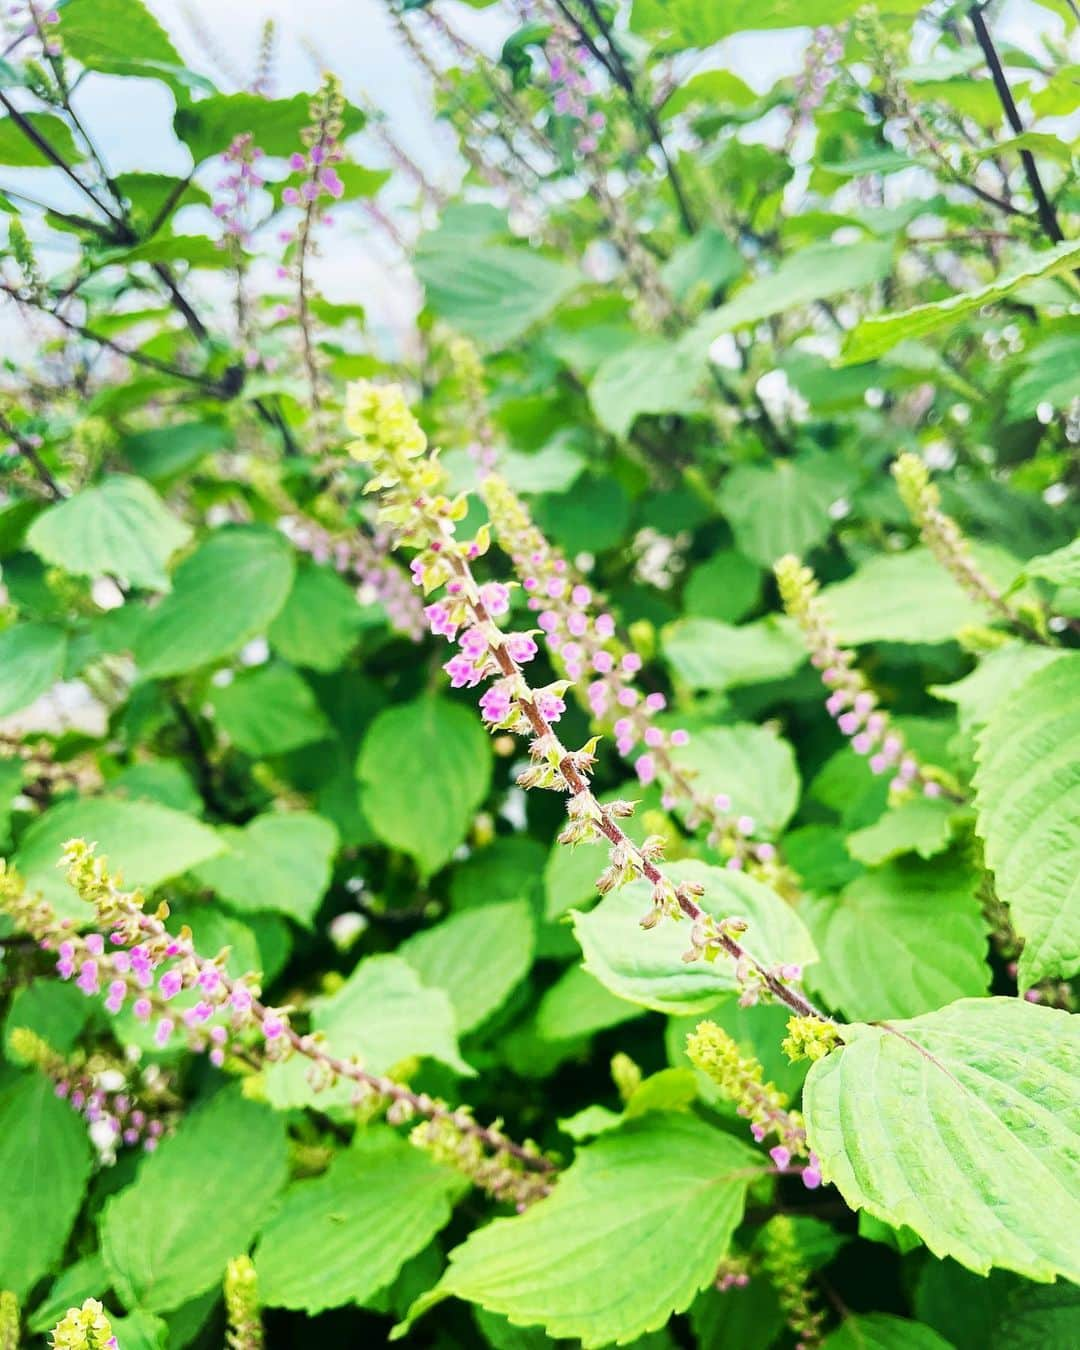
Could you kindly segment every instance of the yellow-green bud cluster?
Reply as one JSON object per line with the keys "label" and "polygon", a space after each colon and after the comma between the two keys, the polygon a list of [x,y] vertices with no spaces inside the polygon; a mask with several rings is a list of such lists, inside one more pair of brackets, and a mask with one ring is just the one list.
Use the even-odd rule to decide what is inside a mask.
{"label": "yellow-green bud cluster", "polygon": [[231,1259],[227,1266],[223,1286],[228,1325],[226,1343],[230,1350],[262,1350],[264,1340],[259,1308],[257,1277],[253,1261],[246,1254]]}
{"label": "yellow-green bud cluster", "polygon": [[411,1130],[410,1139],[413,1144],[427,1152],[437,1161],[456,1170],[498,1200],[511,1204],[520,1212],[550,1192],[552,1184],[544,1173],[527,1170],[520,1161],[504,1150],[488,1152],[478,1135],[462,1130],[450,1116],[444,1115],[420,1122]]}
{"label": "yellow-green bud cluster", "polygon": [[20,1338],[20,1318],[18,1300],[14,1293],[8,1290],[0,1290],[0,1350],[18,1350]]}
{"label": "yellow-green bud cluster", "polygon": [[787,1324],[797,1338],[797,1350],[811,1350],[820,1344],[823,1312],[813,1307],[809,1287],[811,1272],[800,1251],[793,1223],[787,1215],[778,1214],[771,1218],[760,1235],[761,1267],[774,1286]]}
{"label": "yellow-green bud cluster", "polygon": [[804,1016],[792,1015],[787,1022],[788,1035],[782,1043],[782,1048],[792,1062],[805,1058],[815,1062],[824,1057],[841,1043],[838,1029],[835,1024]]}
{"label": "yellow-green bud cluster", "polygon": [[752,1133],[759,1143],[768,1133],[774,1133],[791,1155],[807,1155],[806,1137],[801,1115],[797,1111],[788,1110],[788,1097],[771,1082],[765,1080],[763,1066],[755,1057],[742,1055],[735,1040],[713,1021],[705,1020],[687,1038],[686,1050],[692,1063],[709,1077],[750,1123]]}
{"label": "yellow-green bud cluster", "polygon": [[101,1303],[97,1299],[87,1298],[80,1308],[71,1308],[50,1334],[53,1350],[118,1350],[118,1344],[110,1323]]}

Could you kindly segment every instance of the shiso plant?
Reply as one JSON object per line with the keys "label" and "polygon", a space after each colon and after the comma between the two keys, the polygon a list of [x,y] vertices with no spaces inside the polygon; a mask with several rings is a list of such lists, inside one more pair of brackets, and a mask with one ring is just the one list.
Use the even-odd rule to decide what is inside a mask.
{"label": "shiso plant", "polygon": [[[244,1350],[385,1343],[486,1350],[627,1345],[650,1350],[1015,1350],[1080,1344],[1080,509],[1080,263],[1075,6],[933,4],[551,0],[385,3],[388,29],[429,93],[444,162],[361,92],[368,44],[359,16],[314,43],[336,67],[284,93],[271,23],[248,58],[196,25],[193,64],[143,0],[21,0],[7,8],[0,99],[0,300],[8,334],[0,403],[0,1350]],[[132,169],[93,117],[104,95],[155,125],[169,170]],[[340,286],[359,254],[416,305],[406,322]]]}

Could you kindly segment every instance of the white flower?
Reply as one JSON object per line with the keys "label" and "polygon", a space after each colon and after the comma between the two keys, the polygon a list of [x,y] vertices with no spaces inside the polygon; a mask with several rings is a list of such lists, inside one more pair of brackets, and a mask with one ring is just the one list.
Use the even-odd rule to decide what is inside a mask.
{"label": "white flower", "polygon": [[737,370],[741,368],[741,358],[738,346],[733,335],[728,333],[719,336],[712,342],[708,350],[708,359],[713,365],[732,370]]}

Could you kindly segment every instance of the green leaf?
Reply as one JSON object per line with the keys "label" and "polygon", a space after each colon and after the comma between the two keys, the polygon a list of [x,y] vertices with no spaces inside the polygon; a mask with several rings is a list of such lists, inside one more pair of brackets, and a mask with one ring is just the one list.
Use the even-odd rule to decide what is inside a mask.
{"label": "green leaf", "polygon": [[762,587],[761,569],[742,554],[733,550],[718,550],[706,561],[693,568],[684,587],[683,601],[686,614],[736,624],[758,604]]}
{"label": "green leaf", "polygon": [[950,1343],[926,1325],[884,1313],[871,1313],[847,1317],[840,1327],[828,1336],[822,1344],[822,1350],[951,1350]]}
{"label": "green leaf", "polygon": [[323,817],[304,812],[272,812],[257,817],[241,829],[223,828],[218,832],[228,851],[193,869],[195,880],[217,892],[231,907],[243,913],[273,911],[287,915],[303,926],[310,927],[331,879],[333,859],[338,846],[337,829]]}
{"label": "green leaf", "polygon": [[496,347],[514,342],[581,283],[581,277],[572,266],[546,258],[531,249],[471,240],[465,243],[458,237],[440,230],[421,238],[413,260],[415,272],[425,288],[428,307],[446,322],[478,342]]}
{"label": "green leaf", "polygon": [[268,636],[273,647],[285,659],[297,665],[328,673],[338,668],[355,645],[363,621],[360,606],[354,592],[335,571],[309,562],[303,562],[299,565],[285,605],[271,624]]}
{"label": "green leaf", "polygon": [[958,293],[944,300],[918,306],[900,313],[864,318],[846,337],[843,350],[843,361],[848,364],[875,359],[901,341],[918,337],[952,323],[1008,295],[1026,282],[1055,275],[1075,267],[1080,263],[1080,241],[1066,241],[1033,256],[1015,266],[990,283],[975,290]]}
{"label": "green leaf", "polygon": [[[176,133],[189,148],[196,164],[211,156],[223,154],[239,130],[250,132],[254,141],[268,156],[285,157],[302,148],[301,133],[311,122],[311,95],[301,92],[289,98],[269,99],[252,93],[240,92],[231,94],[220,94],[178,107],[174,121]],[[343,134],[347,137],[361,128],[365,120],[362,111],[346,103],[343,116]]]}
{"label": "green leaf", "polygon": [[[851,645],[877,641],[934,643],[950,640],[964,627],[984,624],[987,616],[981,606],[967,596],[927,549],[916,548],[904,553],[877,555],[861,565],[851,577],[826,587],[821,596],[840,642]],[[981,564],[987,555],[976,552]],[[1000,557],[995,571],[1001,572]]]}
{"label": "green leaf", "polygon": [[26,707],[46,692],[61,678],[67,650],[67,637],[62,629],[44,623],[30,622],[15,625],[0,632],[0,717],[5,717]]}
{"label": "green leaf", "polygon": [[433,1057],[461,1074],[470,1075],[475,1071],[462,1060],[456,1044],[454,1009],[443,990],[424,986],[414,968],[398,955],[380,955],[364,959],[337,993],[317,1004],[313,1021],[317,1029],[325,1033],[334,1052],[343,1056],[358,1054],[367,1069],[380,1074],[415,1056]]}
{"label": "green leaf", "polygon": [[439,697],[425,696],[411,703],[394,706],[379,713],[368,728],[359,752],[357,770],[362,786],[362,808],[380,840],[412,856],[425,876],[442,868],[465,837],[474,815],[489,790],[492,767],[492,749],[478,717],[464,706]]}
{"label": "green leaf", "polygon": [[73,574],[96,577],[108,575],[133,586],[167,590],[170,582],[164,566],[173,553],[191,540],[191,528],[175,517],[143,479],[127,475],[111,477],[48,509],[36,519],[27,534],[27,544],[44,560]]}
{"label": "green leaf", "polygon": [[1048,554],[1029,559],[1024,566],[1014,585],[1021,583],[1032,577],[1042,578],[1058,586],[1080,586],[1080,537],[1069,544]]}
{"label": "green leaf", "polygon": [[131,63],[146,61],[182,66],[182,61],[163,28],[140,0],[70,0],[63,8],[62,39],[65,52],[90,69],[122,74]]}
{"label": "green leaf", "polygon": [[85,1298],[98,1296],[107,1286],[108,1275],[99,1253],[95,1252],[75,1261],[58,1275],[45,1298],[27,1319],[27,1326],[30,1331],[40,1334],[48,1331],[60,1321],[70,1307],[81,1305]]}
{"label": "green leaf", "polygon": [[667,625],[662,632],[663,653],[674,674],[693,688],[717,690],[782,678],[794,673],[805,660],[805,650],[793,626],[786,621],[771,617],[752,624],[735,626],[704,618],[684,618]]}
{"label": "green leaf", "polygon": [[1001,1319],[994,1327],[993,1350],[1073,1350],[1080,1334],[1080,1289],[1075,1285],[1060,1281],[1051,1286],[1022,1288],[1006,1307]]}
{"label": "green leaf", "polygon": [[173,590],[153,611],[136,642],[135,659],[142,675],[149,678],[180,674],[217,661],[235,652],[243,643],[265,631],[284,604],[292,582],[294,565],[290,548],[284,538],[266,529],[225,528],[210,534],[178,568],[173,579]]}
{"label": "green leaf", "polygon": [[1022,990],[1050,976],[1067,979],[1080,969],[1080,739],[1080,654],[1069,652],[1030,676],[995,707],[979,739],[976,779],[977,830],[985,841],[987,865],[994,871],[998,894],[1009,906],[1017,933],[1025,939],[1018,974]]}
{"label": "green leaf", "polygon": [[674,761],[694,774],[694,789],[697,796],[711,799],[722,792],[731,799],[730,814],[737,817],[747,815],[754,819],[757,830],[770,834],[779,834],[793,814],[798,801],[800,782],[792,745],[770,728],[751,724],[737,724],[730,726],[711,726],[695,731],[687,747],[673,753]]}
{"label": "green leaf", "polygon": [[627,1342],[664,1326],[672,1314],[685,1310],[699,1291],[712,1281],[742,1215],[747,1186],[761,1165],[757,1155],[742,1143],[687,1114],[654,1114],[633,1122],[581,1149],[551,1195],[516,1218],[501,1218],[476,1231],[450,1254],[450,1264],[440,1283],[410,1309],[410,1321],[442,1299],[453,1296],[506,1316],[514,1326],[542,1325],[549,1336],[581,1338],[584,1349]]}
{"label": "green leaf", "polygon": [[264,1230],[255,1253],[260,1300],[270,1306],[300,1309],[312,1316],[328,1308],[365,1301],[395,1278],[405,1261],[424,1248],[450,1219],[452,1197],[459,1184],[453,1174],[382,1126],[358,1136],[354,1146],[335,1155],[325,1175],[291,1184]]}
{"label": "green leaf", "polygon": [[4,1024],[3,1054],[13,1063],[23,1062],[11,1048],[11,1031],[20,1028],[29,1029],[46,1041],[53,1049],[64,1055],[73,1049],[93,1010],[91,1002],[74,985],[53,981],[37,980],[18,989],[11,1001]]}
{"label": "green leaf", "polygon": [[984,726],[1000,702],[1032,674],[1060,658],[1062,651],[1017,642],[1013,642],[984,654],[975,670],[961,680],[945,685],[930,685],[928,692],[941,700],[951,702],[957,706],[961,728],[966,731],[976,731]]}
{"label": "green leaf", "polygon": [[505,1002],[512,990],[525,978],[532,964],[534,941],[532,910],[528,903],[520,900],[480,906],[451,917],[432,928],[414,935],[399,947],[396,953],[413,967],[426,987],[445,991],[453,1007],[459,1032],[464,1033],[480,1025]]}
{"label": "green leaf", "polygon": [[0,1238],[0,1285],[22,1299],[60,1259],[81,1204],[92,1167],[84,1121],[56,1096],[52,1082],[42,1074],[34,1073],[22,1077],[0,1097]]}
{"label": "green leaf", "polygon": [[811,983],[830,1005],[852,1018],[873,1019],[912,1016],[938,1008],[960,997],[985,993],[990,983],[985,925],[974,893],[975,878],[965,867],[912,862],[892,864],[857,878],[836,898],[812,898],[801,908],[822,958],[810,975]]}
{"label": "green leaf", "polygon": [[642,337],[631,346],[608,357],[599,366],[589,387],[589,399],[598,420],[604,428],[620,438],[625,437],[639,415],[678,411],[696,412],[702,405],[694,396],[705,375],[704,363],[689,361],[677,343],[669,339]]}
{"label": "green leaf", "polygon": [[[699,292],[706,294],[725,288],[742,274],[745,265],[737,248],[723,232],[711,227],[704,227],[690,240],[675,250],[661,268],[661,275],[665,284],[680,302]],[[705,74],[727,78],[723,86],[729,92],[741,83],[727,72],[716,71]],[[665,114],[670,115],[672,102],[677,98],[677,93],[664,107]]]}
{"label": "green leaf", "polygon": [[641,1009],[612,993],[591,974],[579,965],[572,965],[545,993],[538,1006],[535,1019],[535,1032],[540,1039],[553,1042],[567,1041],[591,1035],[598,1031],[627,1021],[641,1015]]}
{"label": "green leaf", "polygon": [[[590,913],[573,912],[574,929],[584,954],[584,967],[615,995],[654,1010],[676,1013],[704,1012],[737,988],[732,962],[722,956],[714,962],[684,962],[681,958],[688,945],[688,923],[666,920],[650,932],[639,926],[651,903],[651,885],[638,881],[610,893]],[[788,904],[761,883],[733,871],[693,861],[672,863],[665,871],[675,882],[694,881],[706,886],[699,903],[715,918],[741,916],[749,922],[746,944],[765,965],[790,962],[806,966],[817,959],[817,951],[802,921]]]}
{"label": "green leaf", "polygon": [[893,245],[891,241],[873,240],[843,245],[825,242],[808,245],[782,260],[773,272],[753,280],[736,292],[731,300],[701,317],[682,340],[683,349],[690,355],[705,356],[710,345],[718,336],[840,293],[862,288],[887,276],[892,267]]}
{"label": "green leaf", "polygon": [[791,460],[776,460],[768,467],[744,465],[735,468],[726,478],[720,496],[720,505],[733,530],[737,546],[743,554],[768,568],[788,552],[801,556],[825,540],[833,526],[828,508],[843,494],[844,481],[825,455],[817,455]]}
{"label": "green leaf", "polygon": [[112,870],[122,872],[125,885],[150,889],[222,852],[223,844],[215,831],[188,815],[151,802],[101,797],[66,800],[50,808],[29,827],[21,839],[15,862],[23,876],[66,916],[90,917],[87,907],[76,898],[58,866],[65,842],[76,836],[98,844],[99,855],[107,856]]}
{"label": "green leaf", "polygon": [[210,422],[188,422],[142,431],[125,437],[121,443],[121,449],[127,461],[136,472],[154,481],[170,478],[194,466],[206,455],[227,447],[232,439],[229,429],[222,425]]}
{"label": "green leaf", "polygon": [[229,683],[211,690],[209,700],[219,727],[238,748],[257,758],[281,754],[331,737],[331,728],[311,689],[298,672],[283,664],[269,664],[239,674]]}
{"label": "green leaf", "polygon": [[[7,167],[52,167],[53,161],[30,140],[11,117],[0,118],[0,163]],[[76,164],[84,158],[65,123],[52,114],[30,112],[23,115],[26,122],[69,164]]]}
{"label": "green leaf", "polygon": [[[766,6],[747,0],[725,0],[722,5],[713,0],[634,0],[631,23],[634,32],[649,35],[670,34],[662,50],[677,50],[683,47],[705,48],[727,36],[746,30],[777,29],[841,23],[861,9],[860,0],[773,0]],[[888,0],[881,7],[885,13],[912,13],[921,7],[917,0]]]}
{"label": "green leaf", "polygon": [[949,1256],[981,1274],[998,1265],[1039,1281],[1080,1278],[1080,1259],[1075,1238],[1080,1222],[1080,1122],[1077,1118],[1077,1065],[1080,1060],[1080,1019],[1015,998],[962,1000],[924,1017],[885,1026],[852,1025],[842,1029],[846,1045],[813,1065],[805,1084],[803,1102],[810,1147],[820,1156],[824,1178],[835,1184],[850,1207],[864,1210],[895,1227],[910,1226],[937,1256]]}
{"label": "green leaf", "polygon": [[849,835],[847,841],[848,850],[853,857],[869,865],[876,865],[904,853],[914,852],[927,860],[947,849],[951,834],[951,819],[957,807],[946,800],[917,797],[888,810],[878,821]]}
{"label": "green leaf", "polygon": [[248,1248],[287,1178],[286,1141],[283,1121],[264,1106],[245,1099],[237,1089],[224,1090],[182,1120],[176,1132],[142,1162],[134,1183],[107,1200],[101,1218],[101,1249],[116,1290],[128,1305],[136,1304],[152,1312],[168,1312],[220,1282],[229,1259]]}

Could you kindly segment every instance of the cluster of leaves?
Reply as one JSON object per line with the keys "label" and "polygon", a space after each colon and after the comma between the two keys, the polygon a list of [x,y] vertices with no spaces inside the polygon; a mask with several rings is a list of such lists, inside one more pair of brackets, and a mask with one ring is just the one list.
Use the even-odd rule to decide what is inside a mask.
{"label": "cluster of leaves", "polygon": [[[1080,457],[1080,193],[1072,144],[1080,73],[1062,38],[1076,7],[1046,0],[1022,48],[995,40],[993,8],[947,4],[547,0],[483,7],[504,40],[498,60],[477,51],[439,3],[387,7],[460,150],[461,185],[433,183],[384,118],[328,78],[315,96],[272,97],[271,41],[245,89],[188,68],[142,0],[28,1],[15,11],[0,77],[0,292],[21,352],[3,368],[0,840],[6,857],[0,937],[0,1342],[156,1348],[349,1343],[396,1334],[411,1344],[520,1350],[543,1344],[993,1350],[1080,1343],[1080,1023],[1073,1018],[1080,961]],[[447,687],[444,639],[427,635],[407,562],[363,492],[368,472],[347,454],[345,385],[358,377],[403,382],[465,512],[461,535],[496,530],[475,569],[483,582],[511,582],[516,560],[483,486],[494,469],[605,612],[646,692],[666,759],[619,748],[588,671],[566,695],[560,731],[575,746],[602,732],[591,777],[600,802],[638,801],[631,829],[720,924],[745,919],[745,946],[783,975],[752,988],[735,960],[684,960],[688,923],[644,928],[650,886],[639,881],[598,898],[601,850],[563,845],[564,799],[519,788],[522,743],[484,729],[472,694]],[[176,929],[234,982],[250,975],[304,1043],[281,1060],[264,1020],[209,1057],[198,1032],[170,1037],[75,985],[20,919],[35,893],[78,935],[93,913],[56,864],[69,839],[91,840],[125,882],[169,903]],[[396,360],[359,307],[327,301],[311,279],[335,262],[328,207],[419,281],[423,307]],[[83,85],[137,101],[150,80],[175,108],[160,134],[186,172],[113,174],[82,112]],[[885,716],[910,769],[876,773],[841,715],[849,685]],[[804,50],[802,70],[762,89],[723,64],[728,38]],[[811,1161],[758,1139],[760,1102],[785,1119]],[[535,665],[558,681],[569,657],[551,642]],[[517,628],[533,624],[522,587],[509,597]]]}

